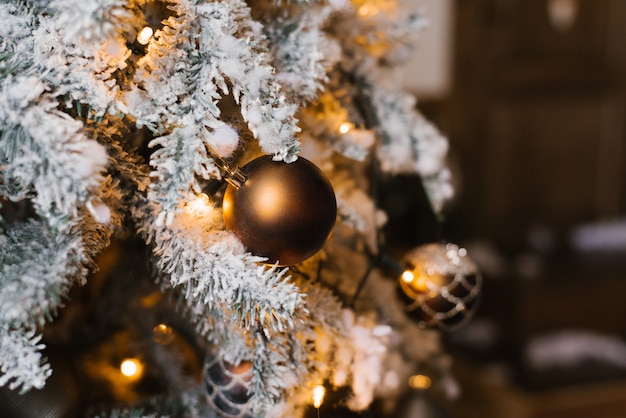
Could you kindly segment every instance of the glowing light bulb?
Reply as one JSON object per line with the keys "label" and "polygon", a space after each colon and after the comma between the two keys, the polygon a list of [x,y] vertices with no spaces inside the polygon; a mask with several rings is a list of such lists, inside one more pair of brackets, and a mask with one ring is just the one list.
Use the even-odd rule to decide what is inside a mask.
{"label": "glowing light bulb", "polygon": [[326,390],[325,390],[324,386],[320,385],[318,385],[314,387],[313,392],[313,405],[317,410],[321,406],[324,400]]}
{"label": "glowing light bulb", "polygon": [[213,212],[213,207],[208,196],[204,193],[200,193],[196,198],[188,202],[186,208],[187,212],[193,215],[200,216],[204,215],[205,216]]}
{"label": "glowing light bulb", "polygon": [[120,365],[120,370],[123,375],[128,378],[133,380],[137,379],[142,376],[143,370],[143,365],[138,359],[134,358],[130,358],[122,361]]}
{"label": "glowing light bulb", "polygon": [[152,27],[146,26],[138,33],[137,38],[137,42],[142,45],[144,45],[148,44],[154,33],[153,29],[151,28]]}
{"label": "glowing light bulb", "polygon": [[431,385],[431,379],[428,375],[417,374],[412,376],[409,379],[409,386],[414,389],[423,389],[421,390],[428,389]]}
{"label": "glowing light bulb", "polygon": [[342,134],[345,134],[349,132],[352,128],[352,124],[348,122],[345,122],[341,124],[339,128],[339,132]]}
{"label": "glowing light bulb", "polygon": [[410,270],[406,270],[400,275],[400,280],[406,284],[413,292],[423,293],[429,290],[429,284],[431,277],[425,275],[418,271]]}

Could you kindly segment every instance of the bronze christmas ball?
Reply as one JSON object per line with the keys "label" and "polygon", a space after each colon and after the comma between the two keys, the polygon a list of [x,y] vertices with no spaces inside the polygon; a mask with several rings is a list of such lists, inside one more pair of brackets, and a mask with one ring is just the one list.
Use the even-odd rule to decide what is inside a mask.
{"label": "bronze christmas ball", "polygon": [[238,237],[251,253],[268,258],[268,263],[276,263],[280,265],[289,265],[296,264],[312,256],[321,249],[330,235],[337,216],[337,207],[335,195],[331,184],[318,167],[300,156],[293,164],[273,160],[271,156],[262,156],[244,165],[240,170],[247,179],[238,189],[229,183],[223,201],[223,215],[226,228],[231,231]]}
{"label": "bronze christmas ball", "polygon": [[417,322],[421,326],[427,328],[437,328],[443,330],[452,330],[466,323],[474,314],[477,308],[482,287],[482,276],[477,266],[464,249],[450,243],[446,244],[432,243],[417,247],[409,252],[402,260],[402,264],[406,269],[398,279],[398,295],[408,317]]}

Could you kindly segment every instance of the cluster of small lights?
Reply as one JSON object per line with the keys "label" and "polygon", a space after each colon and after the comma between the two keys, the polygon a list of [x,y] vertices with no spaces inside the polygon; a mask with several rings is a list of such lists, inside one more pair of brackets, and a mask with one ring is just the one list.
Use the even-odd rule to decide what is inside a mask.
{"label": "cluster of small lights", "polygon": [[460,248],[454,245],[448,245],[447,250],[447,257],[450,259],[453,264],[458,265],[461,263],[461,258],[465,257],[467,254],[467,250],[464,248]]}
{"label": "cluster of small lights", "polygon": [[474,271],[476,267],[467,257],[467,250],[454,244],[449,243],[445,245],[445,251],[440,251],[438,246],[432,245],[426,246],[413,261],[414,265],[418,265],[427,275],[448,274],[459,272],[463,274],[467,274]]}

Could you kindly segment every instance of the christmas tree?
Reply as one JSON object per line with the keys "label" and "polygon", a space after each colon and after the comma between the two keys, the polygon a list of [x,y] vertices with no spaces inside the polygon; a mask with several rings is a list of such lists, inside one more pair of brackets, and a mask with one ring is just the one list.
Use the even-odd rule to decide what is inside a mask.
{"label": "christmas tree", "polygon": [[377,199],[381,178],[401,174],[418,175],[433,212],[439,213],[452,192],[446,160],[448,141],[416,109],[415,97],[402,91],[391,70],[409,55],[425,17],[390,0],[275,1],[107,0],[1,1],[0,6],[0,300],[0,383],[3,399],[17,410],[60,411],[46,416],[250,416],[299,417],[323,403],[323,391],[341,392],[346,410],[365,411],[378,399],[396,400],[419,363],[446,371],[438,332],[470,317],[481,278],[462,248],[438,244],[417,249],[398,262],[387,255],[382,230],[387,218]]}

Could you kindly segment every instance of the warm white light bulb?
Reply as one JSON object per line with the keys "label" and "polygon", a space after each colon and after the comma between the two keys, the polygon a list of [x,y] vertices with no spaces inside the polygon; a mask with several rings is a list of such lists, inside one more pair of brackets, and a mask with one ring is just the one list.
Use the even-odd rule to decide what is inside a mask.
{"label": "warm white light bulb", "polygon": [[347,122],[345,122],[341,124],[339,128],[339,132],[342,134],[345,134],[349,132],[350,131],[352,127],[351,123]]}
{"label": "warm white light bulb", "polygon": [[138,359],[131,358],[131,359],[124,359],[120,365],[120,370],[123,375],[129,378],[136,378],[140,377],[141,373],[142,373],[143,367],[141,363]]}
{"label": "warm white light bulb", "polygon": [[148,44],[148,43],[152,37],[154,32],[152,28],[148,26],[146,26],[138,33],[137,38],[137,42],[142,45],[144,45]]}
{"label": "warm white light bulb", "polygon": [[322,405],[325,395],[326,390],[325,390],[324,386],[320,385],[317,385],[313,390],[313,405],[316,409],[320,407]]}

